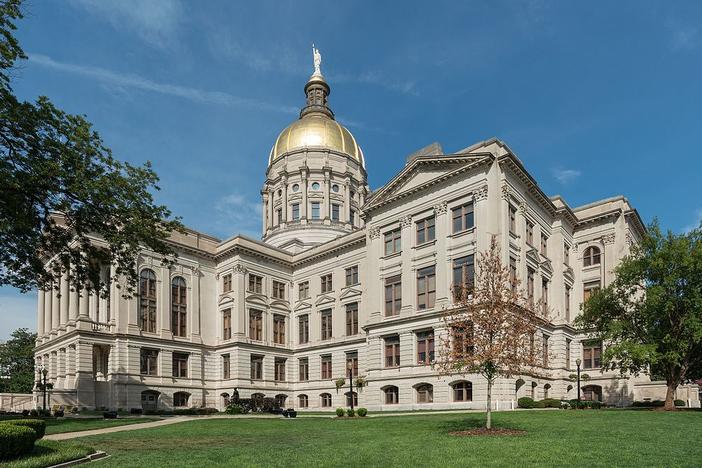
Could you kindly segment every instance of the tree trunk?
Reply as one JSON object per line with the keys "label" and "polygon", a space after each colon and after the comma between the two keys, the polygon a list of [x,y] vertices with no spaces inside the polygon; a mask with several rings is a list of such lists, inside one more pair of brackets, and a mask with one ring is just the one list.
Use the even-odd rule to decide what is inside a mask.
{"label": "tree trunk", "polygon": [[664,407],[664,410],[671,411],[675,409],[674,400],[674,395],[678,385],[672,382],[668,382],[667,385],[666,395]]}
{"label": "tree trunk", "polygon": [[491,398],[492,386],[493,382],[492,379],[488,379],[487,384],[487,404],[486,423],[486,427],[487,429],[491,429],[491,411],[492,413],[491,406]]}

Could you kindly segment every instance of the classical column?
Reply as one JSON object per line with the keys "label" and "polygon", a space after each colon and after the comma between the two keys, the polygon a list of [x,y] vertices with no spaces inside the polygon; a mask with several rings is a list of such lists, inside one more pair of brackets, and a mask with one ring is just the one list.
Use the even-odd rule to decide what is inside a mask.
{"label": "classical column", "polygon": [[446,241],[448,233],[447,208],[447,202],[443,202],[434,206],[435,224],[436,254],[436,309],[440,309],[441,305],[447,304],[449,300],[450,286],[451,279],[447,273],[452,270],[447,258],[446,249]]}
{"label": "classical column", "polygon": [[52,284],[52,297],[51,330],[54,331],[58,329],[60,321],[60,300],[61,302],[59,287],[60,289],[60,277],[58,284]]}
{"label": "classical column", "polygon": [[288,192],[287,185],[288,187],[287,177],[283,176],[281,179],[282,183],[282,198],[281,202],[282,216],[282,220],[283,224],[287,223],[288,219],[288,212],[289,208],[288,199],[287,194],[288,196]]}
{"label": "classical column", "polygon": [[73,324],[77,319],[79,312],[79,307],[80,295],[78,287],[74,286],[70,292],[70,296],[68,314],[68,319],[69,323]]}
{"label": "classical column", "polygon": [[44,298],[44,315],[43,313],[44,326],[43,330],[45,335],[50,333],[52,326],[52,311],[53,291],[50,289],[52,285],[49,285],[49,290],[42,290]]}
{"label": "classical column", "polygon": [[86,288],[83,286],[80,292],[80,297],[78,303],[78,316],[85,319],[89,319],[89,304],[90,296]]}
{"label": "classical column", "polygon": [[414,313],[416,302],[416,271],[413,266],[412,257],[412,217],[408,215],[400,218],[401,240],[401,251],[402,265],[401,269],[402,279],[401,285],[402,297],[402,305],[400,315],[408,315]]}
{"label": "classical column", "polygon": [[269,199],[268,207],[269,227],[272,229],[276,224],[277,220],[275,219],[274,212],[275,212],[274,207],[274,191],[275,190],[271,189],[269,191],[269,195],[268,199]]}
{"label": "classical column", "polygon": [[109,267],[107,274],[110,287],[109,303],[108,308],[108,322],[112,324],[116,324],[116,317],[119,312],[119,302],[120,296],[119,291],[120,291],[115,283],[117,282],[116,275],[116,267],[113,263]]}
{"label": "classical column", "polygon": [[70,297],[70,290],[69,285],[68,272],[65,272],[62,276],[60,285],[61,289],[60,294],[61,294],[60,307],[60,316],[59,318],[61,327],[64,327],[68,321],[68,312]]}
{"label": "classical column", "polygon": [[268,194],[264,191],[262,191],[262,214],[263,214],[262,218],[262,222],[263,234],[267,234],[269,224],[268,223],[268,218],[267,214],[268,206]]}
{"label": "classical column", "polygon": [[324,200],[323,205],[324,215],[323,219],[328,220],[331,218],[331,200],[330,196],[331,184],[331,178],[329,170],[325,170],[324,173],[324,194],[323,192]]}
{"label": "classical column", "polygon": [[44,334],[45,306],[45,300],[44,293],[43,289],[39,288],[37,292],[38,305],[37,310],[37,336],[41,338]]}
{"label": "classical column", "polygon": [[342,210],[344,212],[340,216],[340,221],[345,222],[350,225],[352,221],[350,218],[351,203],[350,198],[350,178],[346,176],[344,183],[344,206]]}
{"label": "classical column", "polygon": [[306,220],[302,223],[306,223],[308,216],[308,181],[306,172],[303,170],[301,170],[301,183],[302,193],[301,212],[300,216],[301,220]]}

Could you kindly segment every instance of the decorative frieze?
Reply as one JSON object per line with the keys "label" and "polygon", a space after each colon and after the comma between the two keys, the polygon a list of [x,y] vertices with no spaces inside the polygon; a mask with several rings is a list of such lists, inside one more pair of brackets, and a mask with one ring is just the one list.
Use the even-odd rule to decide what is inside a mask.
{"label": "decorative frieze", "polygon": [[503,184],[501,188],[501,195],[502,199],[507,200],[509,201],[511,192],[508,184]]}
{"label": "decorative frieze", "polygon": [[399,223],[401,228],[403,228],[410,227],[412,224],[412,217],[409,215],[406,216],[401,218],[400,219]]}
{"label": "decorative frieze", "polygon": [[634,245],[634,239],[630,232],[628,230],[625,235],[625,239],[626,245],[630,247]]}
{"label": "decorative frieze", "polygon": [[247,273],[247,269],[241,264],[235,264],[233,268],[234,273],[241,274],[245,274]]}
{"label": "decorative frieze", "polygon": [[369,232],[369,235],[370,239],[376,239],[380,237],[380,228],[378,227],[371,227],[368,232]]}
{"label": "decorative frieze", "polygon": [[522,215],[526,215],[528,211],[528,206],[526,202],[521,202],[519,205],[519,210]]}
{"label": "decorative frieze", "polygon": [[475,201],[479,201],[486,200],[488,196],[488,185],[486,184],[477,189],[474,193],[474,199]]}
{"label": "decorative frieze", "polygon": [[603,236],[602,237],[602,241],[604,245],[613,244],[615,241],[615,234],[613,233],[609,234],[607,234]]}
{"label": "decorative frieze", "polygon": [[435,214],[438,215],[443,214],[447,212],[447,202],[445,201],[443,202],[433,206]]}

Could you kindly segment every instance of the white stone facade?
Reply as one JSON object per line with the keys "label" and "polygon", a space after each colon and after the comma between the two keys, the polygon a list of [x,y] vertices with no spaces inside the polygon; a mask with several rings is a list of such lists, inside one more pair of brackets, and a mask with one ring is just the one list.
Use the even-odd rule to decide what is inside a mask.
{"label": "white stone facade", "polygon": [[[404,169],[374,193],[367,186],[363,155],[357,145],[351,154],[345,128],[330,134],[331,123],[321,130],[304,119],[334,119],[327,105],[328,85],[314,76],[305,88],[309,101],[294,131],[317,139],[296,142],[285,136],[285,152],[271,154],[263,190],[263,242],[239,236],[222,241],[194,231],[172,236],[180,255],[174,268],[163,267],[155,254],[144,250],[139,259],[139,271],[150,270],[155,275],[155,327],[151,330],[141,321],[140,298],[123,299],[113,283],[109,299],[71,292],[67,286],[39,294],[37,364],[48,367],[48,378],[54,385],[52,404],[121,409],[182,406],[222,408],[235,387],[243,398],[255,393],[287,397],[285,406],[305,411],[345,407],[348,384],[338,392],[334,381],[345,376],[348,358],[356,356],[358,372],[368,383],[358,394],[358,405],[373,410],[427,408],[484,408],[486,384],[476,375],[439,376],[432,366],[419,362],[421,333],[433,331],[438,353],[442,310],[450,306],[453,265],[487,248],[492,235],[498,236],[506,265],[512,263],[525,286],[531,276],[536,300],[546,293],[553,323],[541,330],[548,339],[549,364],[540,377],[526,375],[498,381],[493,397],[497,408],[511,408],[520,396],[576,398],[575,384],[570,379],[577,358],[592,364],[592,356],[583,356],[583,340],[572,327],[587,286],[610,284],[614,268],[644,232],[640,217],[625,197],[619,196],[571,209],[561,197],[546,197],[511,149],[495,138],[450,155],[434,144],[410,157]],[[660,387],[644,376],[627,378],[595,368],[585,368],[591,380],[582,384],[599,386],[604,401],[619,405],[660,394]],[[184,279],[184,330],[174,323],[172,285],[175,277]],[[418,273],[434,267],[435,299],[421,309]],[[386,313],[387,283],[400,276],[394,295],[402,295],[394,316]],[[453,383],[471,382],[471,401],[456,401]],[[433,219],[434,237],[420,244],[418,223]],[[473,222],[454,228],[454,209],[473,212]],[[387,363],[386,347],[399,342],[399,363]],[[599,249],[599,262],[587,266],[583,257],[589,246]],[[431,385],[433,402],[423,402],[417,388],[424,384]],[[385,251],[386,235],[392,231],[397,239],[397,252]],[[680,390],[693,407],[699,404],[696,391]],[[153,350],[152,368],[144,372],[144,350]],[[347,322],[347,310],[358,309],[357,328]],[[252,360],[262,357],[261,379],[257,377]],[[309,326],[307,343],[300,335],[304,316]],[[186,359],[182,367],[174,368],[173,355]],[[308,360],[308,376],[302,375],[300,363]],[[396,386],[397,402],[384,391]]]}

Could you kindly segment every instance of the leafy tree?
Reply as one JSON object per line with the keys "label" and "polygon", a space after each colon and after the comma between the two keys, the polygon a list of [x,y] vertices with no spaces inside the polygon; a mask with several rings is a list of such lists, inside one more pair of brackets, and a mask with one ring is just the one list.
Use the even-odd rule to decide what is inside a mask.
{"label": "leafy tree", "polygon": [[58,276],[68,278],[73,287],[106,292],[107,280],[99,275],[101,265],[114,265],[113,279],[126,277],[124,294],[132,293],[137,283],[136,270],[137,253],[144,247],[162,256],[166,262],[172,261],[174,253],[168,241],[170,231],[183,231],[179,219],[171,219],[171,212],[164,206],[155,204],[151,191],[158,190],[158,178],[148,162],[139,167],[116,160],[84,116],[67,114],[53,105],[47,97],[39,97],[36,102],[24,102],[17,99],[10,86],[10,72],[16,61],[27,58],[13,34],[16,20],[22,17],[20,0],[5,0],[0,3],[0,286],[11,285],[24,292],[57,284]]}
{"label": "leafy tree", "polygon": [[623,373],[638,374],[642,372],[663,377],[668,385],[664,409],[673,410],[675,389],[682,383],[702,377],[702,226],[685,234],[663,233],[655,221],[640,243],[632,248],[631,254],[625,258],[615,270],[616,276],[612,284],[592,296],[583,306],[583,312],[576,322],[581,329],[603,342],[602,367],[609,369],[619,369]]}
{"label": "leafy tree", "polygon": [[447,310],[443,317],[447,335],[441,341],[437,367],[443,375],[474,373],[482,375],[487,382],[486,428],[491,430],[491,411],[492,389],[496,379],[527,373],[537,373],[543,362],[543,355],[536,350],[535,339],[539,324],[546,322],[547,310],[543,303],[536,303],[524,293],[517,278],[512,278],[508,267],[504,266],[501,259],[501,251],[494,235],[488,251],[479,253],[476,263],[475,284],[454,285],[454,292],[459,300],[456,306]]}
{"label": "leafy tree", "polygon": [[15,393],[31,393],[34,385],[34,350],[36,338],[36,333],[31,333],[27,328],[20,328],[13,332],[10,339],[4,343],[0,343],[0,393],[4,392]]}

